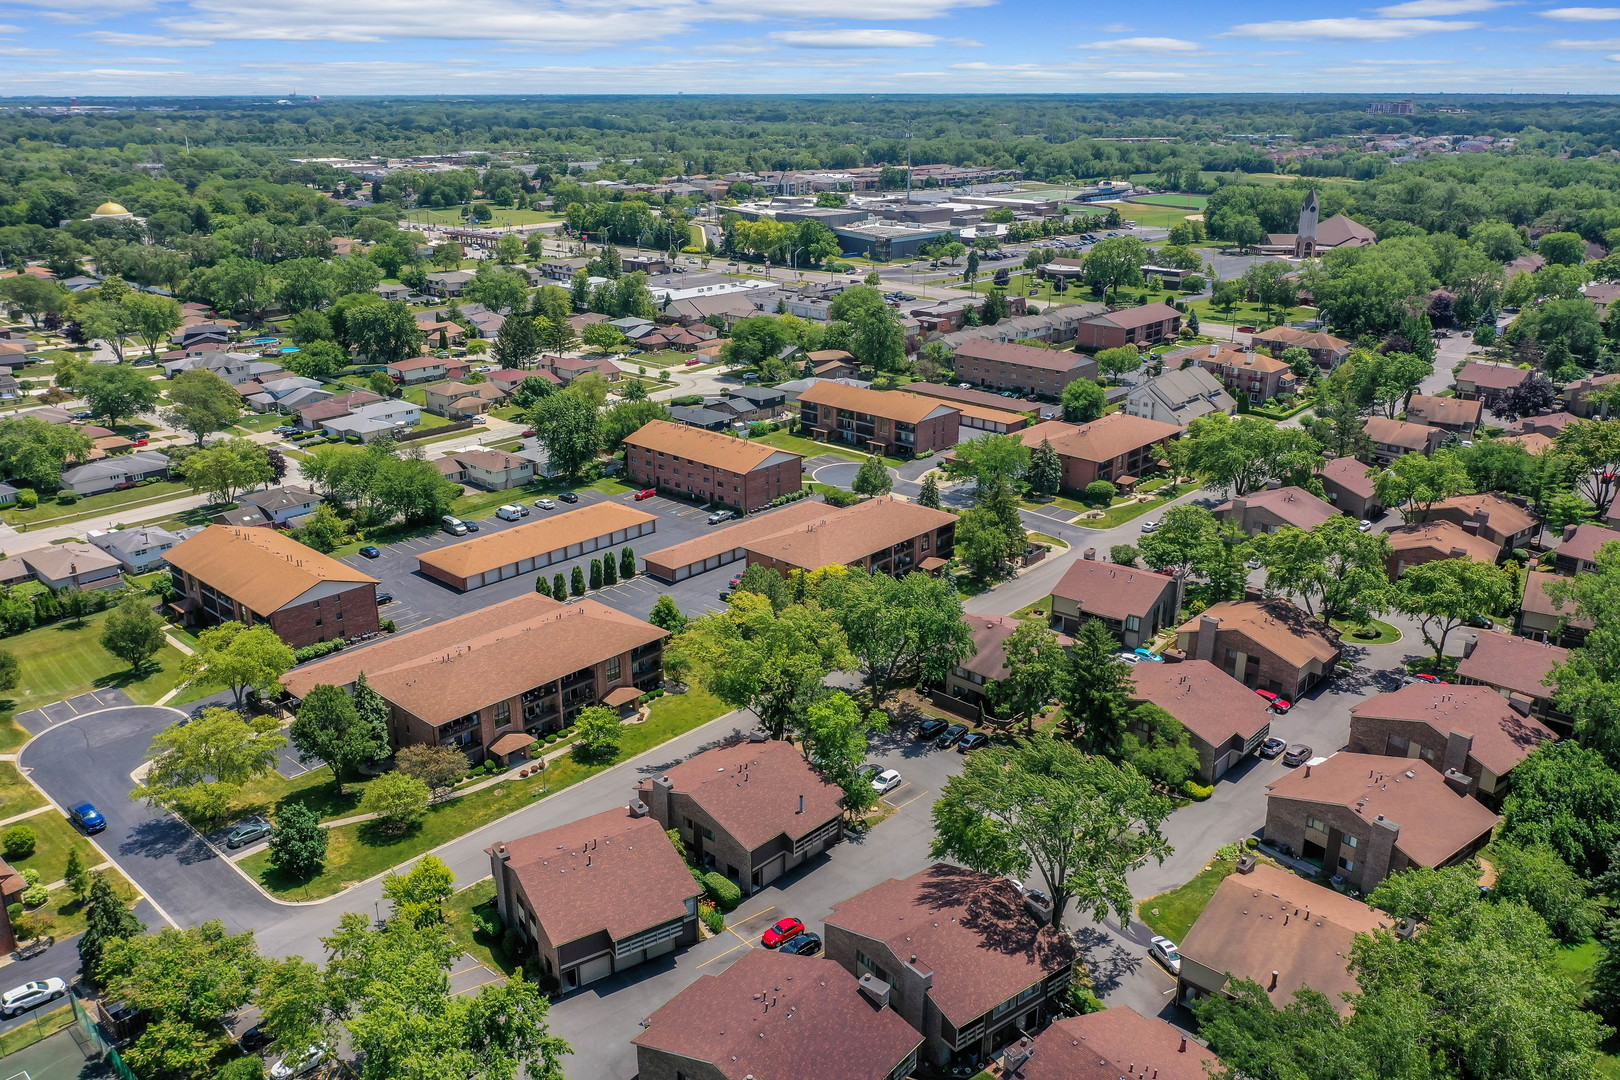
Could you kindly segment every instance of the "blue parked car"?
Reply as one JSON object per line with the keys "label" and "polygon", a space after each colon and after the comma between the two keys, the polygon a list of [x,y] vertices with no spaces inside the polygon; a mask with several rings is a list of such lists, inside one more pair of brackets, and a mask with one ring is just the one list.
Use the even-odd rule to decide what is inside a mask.
{"label": "blue parked car", "polygon": [[70,819],[87,834],[93,834],[104,830],[107,826],[106,820],[98,809],[91,803],[85,802],[69,808]]}
{"label": "blue parked car", "polygon": [[1134,651],[1135,655],[1144,661],[1158,662],[1162,662],[1163,658],[1156,654],[1145,648],[1138,647]]}

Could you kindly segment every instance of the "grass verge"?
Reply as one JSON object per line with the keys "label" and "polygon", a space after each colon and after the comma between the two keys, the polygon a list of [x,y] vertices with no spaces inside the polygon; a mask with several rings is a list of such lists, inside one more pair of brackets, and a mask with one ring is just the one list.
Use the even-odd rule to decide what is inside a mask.
{"label": "grass verge", "polygon": [[30,1022],[23,1026],[15,1028],[0,1036],[0,1059],[34,1045],[74,1024],[72,1005],[69,1004],[30,1018]]}
{"label": "grass verge", "polygon": [[[1354,620],[1333,620],[1332,625],[1341,632],[1347,642],[1360,645],[1381,645],[1392,644],[1402,639],[1402,632],[1391,624],[1375,619],[1370,619],[1364,624]],[[1370,629],[1377,632],[1376,637],[1365,637],[1359,632],[1364,629]]]}
{"label": "grass verge", "polygon": [[47,804],[45,799],[34,786],[25,780],[13,762],[0,762],[0,819],[8,818],[37,809]]}
{"label": "grass verge", "polygon": [[1179,943],[1185,936],[1209,902],[1222,881],[1235,870],[1236,860],[1213,860],[1209,867],[1187,882],[1173,890],[1141,900],[1137,906],[1139,919],[1157,934],[1167,937]]}
{"label": "grass verge", "polygon": [[65,875],[69,853],[76,850],[84,866],[88,868],[102,862],[102,857],[90,842],[78,833],[63,815],[57,812],[36,814],[23,823],[35,833],[36,848],[28,857],[7,859],[16,870],[36,869],[39,873],[41,883],[48,884],[61,880]]}
{"label": "grass verge", "polygon": [[[510,976],[517,974],[521,966],[521,959],[509,956],[502,945],[503,932],[491,933],[484,929],[476,914],[496,915],[495,885],[492,879],[486,879],[456,893],[445,906],[445,914],[455,940],[467,952],[488,966]],[[499,925],[498,919],[489,919],[491,925]]]}
{"label": "grass verge", "polygon": [[[238,865],[272,894],[283,899],[310,900],[329,896],[442,845],[548,795],[602,772],[613,764],[583,765],[567,755],[551,763],[541,776],[521,779],[514,776],[502,783],[434,806],[414,829],[401,836],[386,836],[371,821],[329,829],[327,863],[323,872],[306,883],[293,880],[270,869],[267,851],[245,858]],[[628,759],[724,714],[728,708],[711,694],[695,686],[686,694],[665,696],[654,703],[647,723],[625,727],[617,761]]]}
{"label": "grass verge", "polygon": [[69,506],[45,501],[33,510],[8,509],[0,512],[0,519],[26,532],[28,527],[37,528],[70,523],[90,517],[146,506],[192,493],[191,485],[177,482],[161,482],[153,484],[84,497]]}

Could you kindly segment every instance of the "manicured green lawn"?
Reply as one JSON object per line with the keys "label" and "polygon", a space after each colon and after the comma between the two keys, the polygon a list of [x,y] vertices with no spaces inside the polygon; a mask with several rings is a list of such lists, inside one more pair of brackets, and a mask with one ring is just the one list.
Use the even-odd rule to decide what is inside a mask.
{"label": "manicured green lawn", "polygon": [[1161,509],[1169,502],[1191,489],[1190,485],[1184,489],[1179,486],[1166,486],[1159,488],[1156,492],[1160,497],[1150,501],[1117,503],[1108,509],[1101,518],[1083,518],[1072,523],[1080,527],[1098,530],[1112,528],[1148,513]]}
{"label": "manicured green lawn", "polygon": [[1196,194],[1156,194],[1134,197],[1130,203],[1122,204],[1121,211],[1127,218],[1132,216],[1126,212],[1126,207],[1133,207],[1143,203],[1161,207],[1178,208],[1191,212],[1201,212],[1207,204],[1207,196]]}
{"label": "manicured green lawn", "polygon": [[455,894],[445,906],[445,914],[453,936],[463,949],[487,965],[509,976],[516,974],[522,962],[508,956],[502,945],[502,933],[491,934],[482,929],[473,917],[474,909],[484,908],[489,914],[495,914],[495,886],[492,879],[485,879]]}
{"label": "manicured green lawn", "polygon": [[[784,429],[749,440],[803,455],[807,459],[818,455],[831,454],[857,463],[864,462],[868,455],[852,447],[839,443],[823,443],[793,435]],[[882,462],[891,467],[898,467],[905,464],[905,460],[891,457],[882,457]]]}
{"label": "manicured green lawn", "polygon": [[[84,932],[87,920],[83,904],[75,897],[70,889],[65,886],[52,892],[49,900],[36,911],[46,915],[50,920],[49,933],[54,936],[59,944],[68,938]],[[109,868],[96,872],[107,876],[118,893],[128,902],[133,902],[139,894],[132,884],[115,868]]]}
{"label": "manicured green lawn", "polygon": [[277,427],[288,424],[291,420],[277,412],[257,413],[247,412],[237,422],[236,427],[244,431],[258,433],[270,431]]}
{"label": "manicured green lawn", "polygon": [[1031,531],[1026,534],[1030,540],[1048,544],[1059,550],[1066,550],[1069,546],[1067,542],[1057,537],[1047,534],[1035,531]]}
{"label": "manicured green lawn", "polygon": [[1401,640],[1402,635],[1400,630],[1391,624],[1375,619],[1369,619],[1367,625],[1379,633],[1375,638],[1362,637],[1356,632],[1362,628],[1363,624],[1350,620],[1334,620],[1332,625],[1341,632],[1346,642],[1361,645],[1380,645],[1391,644]]}
{"label": "manicured green lawn", "polygon": [[1207,298],[1187,302],[1190,309],[1196,312],[1201,322],[1213,322],[1235,326],[1252,325],[1258,327],[1272,326],[1288,322],[1307,319],[1315,317],[1315,308],[1295,307],[1284,313],[1274,311],[1272,320],[1263,320],[1260,305],[1246,302],[1240,303],[1233,308],[1230,315],[1213,307]]}
{"label": "manicured green lawn", "polygon": [[1212,863],[1210,869],[1203,871],[1191,880],[1175,889],[1140,901],[1137,906],[1139,919],[1156,933],[1180,943],[1209,902],[1222,881],[1235,870],[1235,860],[1220,860]]}
{"label": "manicured green lawn", "polygon": [[455,422],[448,418],[423,411],[418,424],[418,430],[443,427]]}
{"label": "manicured green lawn", "polygon": [[[330,828],[326,868],[306,884],[276,873],[269,867],[267,851],[254,854],[237,864],[275,896],[296,900],[316,899],[334,894],[350,884],[367,879],[519,809],[545,796],[603,771],[611,764],[585,766],[567,755],[550,764],[543,774],[525,779],[516,778],[434,806],[419,825],[401,837],[386,836],[371,822]],[[727,706],[695,685],[687,694],[665,696],[654,703],[647,723],[625,727],[617,760],[625,760],[726,713]]]}
{"label": "manicured green lawn", "polygon": [[14,714],[101,688],[121,688],[138,704],[152,704],[178,684],[181,654],[169,645],[160,650],[139,676],[100,646],[101,624],[108,614],[104,612],[88,616],[80,627],[65,621],[0,640],[0,646],[14,654],[21,667],[21,682],[9,698],[0,698],[0,752],[10,752],[28,737],[10,720]]}
{"label": "manicured green lawn", "polygon": [[[1135,221],[1139,226],[1169,228],[1184,221],[1190,215],[1202,212],[1196,208],[1154,206],[1143,204],[1122,202],[1108,205],[1118,209],[1123,219]],[[1110,207],[1102,207],[1105,211]]]}
{"label": "manicured green lawn", "polygon": [[53,498],[43,500],[35,509],[23,510],[13,507],[0,511],[0,519],[11,525],[36,527],[65,524],[88,517],[114,512],[124,508],[161,501],[192,492],[191,486],[183,483],[164,481],[158,483],[84,497],[69,505],[58,504]]}
{"label": "manicured green lawn", "polygon": [[233,801],[229,813],[230,820],[237,820],[257,813],[273,818],[282,806],[292,803],[300,804],[316,812],[322,821],[337,819],[357,813],[360,796],[364,789],[363,782],[348,782],[340,795],[328,767],[323,765],[290,780],[275,771],[244,784]]}
{"label": "manicured green lawn", "polygon": [[[563,215],[555,212],[524,209],[512,209],[492,208],[492,221],[480,223],[478,227],[495,227],[507,225],[522,225],[553,222],[563,220]],[[455,226],[467,224],[462,217],[467,205],[436,209],[414,209],[408,212],[409,221]],[[402,227],[406,227],[409,222],[402,222]]]}
{"label": "manicured green lawn", "polygon": [[36,788],[22,777],[16,765],[10,762],[0,762],[0,819],[10,818],[46,805],[46,801]]}
{"label": "manicured green lawn", "polygon": [[39,872],[41,883],[49,884],[64,878],[69,852],[77,850],[84,866],[88,868],[101,862],[102,858],[88,840],[81,835],[62,814],[52,811],[35,815],[21,823],[34,831],[37,841],[35,852],[26,858],[6,860],[18,870],[35,869]]}

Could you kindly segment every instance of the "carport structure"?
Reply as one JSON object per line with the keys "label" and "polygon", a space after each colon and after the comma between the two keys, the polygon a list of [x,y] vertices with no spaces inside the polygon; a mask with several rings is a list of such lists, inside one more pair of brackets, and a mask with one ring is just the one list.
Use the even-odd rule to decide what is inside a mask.
{"label": "carport structure", "polygon": [[664,582],[673,583],[745,558],[747,545],[756,540],[825,516],[829,508],[826,503],[816,499],[806,499],[767,513],[755,515],[691,540],[645,555],[646,573]]}
{"label": "carport structure", "polygon": [[606,548],[611,548],[656,531],[657,516],[614,502],[600,502],[556,516],[502,530],[423,553],[417,557],[420,572],[465,592]]}

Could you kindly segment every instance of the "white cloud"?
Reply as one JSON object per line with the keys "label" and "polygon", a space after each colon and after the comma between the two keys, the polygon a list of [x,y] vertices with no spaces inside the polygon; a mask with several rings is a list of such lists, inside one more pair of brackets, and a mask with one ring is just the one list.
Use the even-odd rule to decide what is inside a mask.
{"label": "white cloud", "polygon": [[24,27],[13,25],[0,25],[0,34],[15,34],[24,32]]}
{"label": "white cloud", "polygon": [[1547,10],[1541,13],[1544,17],[1562,21],[1587,22],[1620,20],[1620,8],[1606,7],[1572,7]]}
{"label": "white cloud", "polygon": [[1480,24],[1476,22],[1421,19],[1374,20],[1351,17],[1293,21],[1282,20],[1240,25],[1220,36],[1257,38],[1263,40],[1391,41],[1415,37],[1430,33],[1476,29]]}
{"label": "white cloud", "polygon": [[1148,50],[1160,52],[1171,52],[1188,53],[1201,51],[1202,47],[1199,43],[1182,39],[1163,37],[1135,37],[1103,41],[1097,41],[1076,46],[1081,49],[1112,50]]}
{"label": "white cloud", "polygon": [[1419,18],[1451,16],[1489,11],[1510,6],[1510,0],[1408,0],[1400,3],[1375,9],[1377,14],[1386,18]]}
{"label": "white cloud", "polygon": [[1109,34],[1124,33],[1129,33],[1135,30],[1135,27],[1120,23],[1111,23],[1100,28],[1100,32]]}
{"label": "white cloud", "polygon": [[1620,38],[1610,38],[1591,40],[1558,40],[1547,42],[1545,47],[1564,50],[1601,51],[1620,48]]}
{"label": "white cloud", "polygon": [[844,49],[925,48],[941,44],[945,39],[929,34],[911,31],[851,28],[810,31],[784,31],[771,33],[770,37],[785,44],[806,48]]}
{"label": "white cloud", "polygon": [[209,46],[214,43],[208,40],[197,38],[183,38],[170,36],[114,32],[110,31],[93,31],[82,36],[104,44],[128,47],[184,48]]}
{"label": "white cloud", "polygon": [[773,51],[774,46],[762,42],[743,39],[725,42],[699,45],[689,49],[691,53],[698,55],[733,56],[742,56],[755,55]]}

